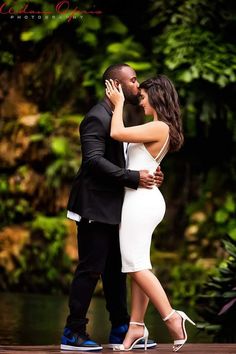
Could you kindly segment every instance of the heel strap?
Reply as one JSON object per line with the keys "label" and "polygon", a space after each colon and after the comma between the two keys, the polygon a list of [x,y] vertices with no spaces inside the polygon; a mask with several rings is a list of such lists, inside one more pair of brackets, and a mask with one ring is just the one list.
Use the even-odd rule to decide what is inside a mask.
{"label": "heel strap", "polygon": [[138,325],[142,326],[146,325],[143,323],[131,321],[131,322],[128,323],[131,325]]}
{"label": "heel strap", "polygon": [[163,321],[166,321],[177,311],[173,309],[169,315],[167,315],[164,319],[163,317]]}

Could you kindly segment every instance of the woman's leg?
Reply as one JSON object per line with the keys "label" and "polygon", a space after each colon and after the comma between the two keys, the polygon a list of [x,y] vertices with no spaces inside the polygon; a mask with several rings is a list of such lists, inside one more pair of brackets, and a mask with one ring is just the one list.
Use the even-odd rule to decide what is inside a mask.
{"label": "woman's leg", "polygon": [[[130,321],[133,322],[138,322],[142,323],[144,322],[144,318],[148,304],[149,300],[149,298],[139,286],[134,279],[131,278],[131,312]],[[144,327],[143,326],[135,325],[130,325],[128,331],[126,335],[123,343],[125,347],[125,348],[129,348],[132,343],[138,338],[143,336],[144,331]]]}
{"label": "woman's leg", "polygon": [[131,278],[131,321],[140,322],[144,322],[144,318],[148,304],[149,300],[148,296],[147,296],[134,279]]}
{"label": "woman's leg", "polygon": [[[164,318],[171,313],[172,309],[171,305],[165,292],[161,284],[155,275],[149,270],[143,270],[136,272],[130,273],[132,278],[149,298],[153,304],[160,314],[162,318]],[[180,339],[184,338],[184,335],[182,327],[182,319],[178,313],[174,313],[169,320],[165,322],[168,328],[173,339]]]}

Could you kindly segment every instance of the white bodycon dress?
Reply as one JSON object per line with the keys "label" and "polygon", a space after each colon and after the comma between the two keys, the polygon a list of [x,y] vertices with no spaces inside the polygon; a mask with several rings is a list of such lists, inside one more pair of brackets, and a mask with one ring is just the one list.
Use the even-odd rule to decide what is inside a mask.
{"label": "white bodycon dress", "polygon": [[[125,189],[125,193],[120,227],[120,244],[122,263],[122,272],[126,273],[138,271],[152,268],[150,260],[150,250],[152,235],[155,228],[161,221],[163,219],[165,212],[165,201],[159,189],[155,186],[151,189],[139,188],[135,190],[128,188]],[[127,156],[127,168],[133,170],[148,170],[152,173],[154,172],[167,152],[169,144],[169,137],[168,137],[160,152],[156,158],[152,157],[146,148],[143,143],[131,143],[128,145]]]}

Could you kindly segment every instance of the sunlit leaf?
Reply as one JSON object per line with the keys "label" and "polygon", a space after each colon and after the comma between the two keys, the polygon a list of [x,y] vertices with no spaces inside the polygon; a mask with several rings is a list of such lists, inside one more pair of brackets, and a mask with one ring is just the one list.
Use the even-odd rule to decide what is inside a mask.
{"label": "sunlit leaf", "polygon": [[219,223],[223,223],[227,220],[229,216],[228,213],[223,210],[218,210],[215,215],[215,221]]}
{"label": "sunlit leaf", "polygon": [[229,231],[228,232],[229,236],[234,240],[236,240],[236,228],[232,229]]}

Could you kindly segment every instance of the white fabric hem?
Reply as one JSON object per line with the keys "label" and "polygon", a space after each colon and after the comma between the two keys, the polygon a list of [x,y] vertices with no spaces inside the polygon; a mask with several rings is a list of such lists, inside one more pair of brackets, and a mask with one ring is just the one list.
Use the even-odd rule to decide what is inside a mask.
{"label": "white fabric hem", "polygon": [[145,270],[152,270],[152,266],[150,265],[148,266],[142,266],[130,268],[123,268],[122,266],[121,272],[124,273],[131,273],[140,271]]}

